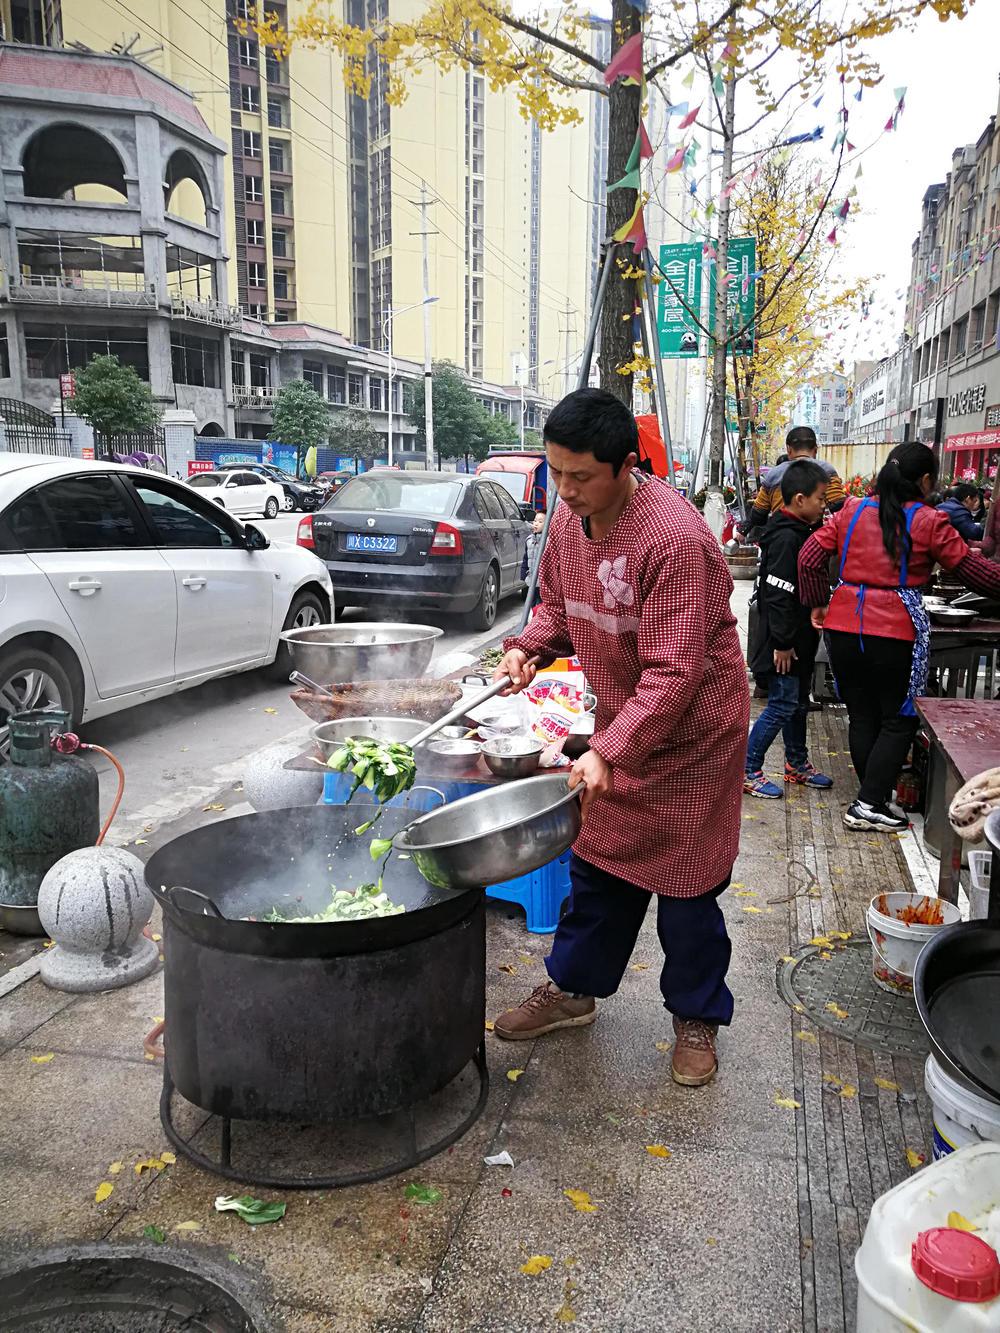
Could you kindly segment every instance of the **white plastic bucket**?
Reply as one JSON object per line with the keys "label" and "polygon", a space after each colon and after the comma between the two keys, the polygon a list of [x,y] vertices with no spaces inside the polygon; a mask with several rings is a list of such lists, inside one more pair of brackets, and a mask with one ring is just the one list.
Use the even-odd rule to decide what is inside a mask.
{"label": "white plastic bucket", "polygon": [[959,1148],[984,1142],[1000,1143],[1000,1102],[970,1090],[948,1075],[933,1056],[929,1056],[925,1065],[924,1078],[926,1091],[933,1104],[933,1156],[936,1161]]}
{"label": "white plastic bucket", "polygon": [[872,899],[867,912],[867,927],[873,953],[873,977],[879,988],[894,994],[912,994],[914,968],[921,948],[944,926],[957,922],[962,918],[958,907],[941,899],[931,898],[932,902],[938,905],[942,919],[940,923],[932,925],[909,923],[899,918],[907,908],[917,909],[929,901],[926,895],[900,891],[880,894]]}

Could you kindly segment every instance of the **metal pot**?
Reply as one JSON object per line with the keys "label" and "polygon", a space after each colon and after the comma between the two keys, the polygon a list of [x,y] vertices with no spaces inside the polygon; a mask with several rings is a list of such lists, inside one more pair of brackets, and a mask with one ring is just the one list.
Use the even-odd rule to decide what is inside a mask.
{"label": "metal pot", "polygon": [[471,766],[477,762],[481,747],[478,741],[471,739],[450,738],[440,739],[434,737],[418,748],[417,755],[425,750],[435,771],[445,774],[459,774],[467,772]]}
{"label": "metal pot", "polygon": [[47,933],[40,921],[37,904],[19,905],[0,903],[0,928],[16,935],[35,937],[44,937]]}
{"label": "metal pot", "polygon": [[326,760],[348,739],[361,738],[392,743],[406,743],[426,727],[428,723],[419,719],[384,717],[350,717],[318,724],[312,728],[310,734]]}
{"label": "metal pot", "polygon": [[935,1059],[949,1075],[978,1095],[1000,1101],[1000,1052],[997,1041],[998,1015],[1000,1011],[1000,922],[987,919],[956,923],[937,932],[919,953],[914,970],[914,996],[917,1010],[927,1032]]}
{"label": "metal pot", "polygon": [[288,631],[279,636],[289,647],[295,670],[320,683],[417,678],[425,674],[433,654],[435,642],[444,632],[441,628],[424,625],[387,622],[355,622],[338,625],[330,624]]}
{"label": "metal pot", "polygon": [[975,611],[948,606],[928,606],[927,611],[930,620],[936,624],[944,626],[966,626],[976,619],[977,614]]}
{"label": "metal pot", "polygon": [[506,779],[519,779],[529,777],[537,771],[539,760],[544,748],[540,742],[527,738],[509,737],[489,740],[482,744],[481,751],[488,768],[497,776]]}
{"label": "metal pot", "polygon": [[441,807],[418,818],[393,838],[395,850],[411,855],[420,873],[434,886],[458,888],[501,883],[538,869],[563,853],[578,836],[582,821],[580,802],[582,785],[570,790],[565,772],[538,776],[487,789]]}

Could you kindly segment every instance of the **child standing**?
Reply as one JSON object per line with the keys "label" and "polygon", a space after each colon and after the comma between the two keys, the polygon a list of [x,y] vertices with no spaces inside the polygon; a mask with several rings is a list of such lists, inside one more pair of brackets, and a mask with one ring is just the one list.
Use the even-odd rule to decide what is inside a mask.
{"label": "child standing", "polygon": [[760,541],[761,557],[757,594],[759,628],[750,667],[760,686],[767,689],[768,702],[750,731],[743,792],[757,798],[780,799],[783,789],[766,778],[762,770],[765,755],[780,730],[786,747],[784,781],[822,789],[832,787],[832,779],[818,772],[809,761],[806,740],[809,693],[819,638],[798,595],[798,552],[821,521],[825,506],[828,475],[815,461],[802,460],[789,463],[780,478],[782,506],[769,520]]}

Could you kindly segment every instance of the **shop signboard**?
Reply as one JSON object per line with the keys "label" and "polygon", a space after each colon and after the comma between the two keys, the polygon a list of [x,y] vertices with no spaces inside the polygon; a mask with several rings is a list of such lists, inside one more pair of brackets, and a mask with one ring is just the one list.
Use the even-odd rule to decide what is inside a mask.
{"label": "shop signboard", "polygon": [[[702,242],[665,245],[660,246],[659,268],[664,280],[660,283],[657,316],[658,346],[662,358],[696,358],[699,354],[699,318],[705,270],[709,272],[709,301],[710,321],[714,321],[714,310],[717,285],[715,262],[705,265]],[[752,354],[754,346],[755,283],[751,276],[756,270],[756,245],[753,237],[730,238],[727,250],[728,327],[741,331],[734,350],[740,354]]]}
{"label": "shop signboard", "polygon": [[956,452],[970,450],[990,450],[1000,448],[1000,430],[985,430],[987,431],[970,432],[948,436],[945,442],[945,451],[950,452]]}

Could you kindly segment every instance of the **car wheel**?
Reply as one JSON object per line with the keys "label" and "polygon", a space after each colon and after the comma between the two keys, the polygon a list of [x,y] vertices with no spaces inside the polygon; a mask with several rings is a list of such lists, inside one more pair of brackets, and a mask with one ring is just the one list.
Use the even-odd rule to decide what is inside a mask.
{"label": "car wheel", "polygon": [[283,497],[282,509],[286,512],[295,512],[297,508],[297,505],[294,497],[290,494],[286,492]]}
{"label": "car wheel", "polygon": [[270,520],[276,518],[279,511],[279,505],[276,498],[270,497],[267,501],[264,510],[264,517]]}
{"label": "car wheel", "polygon": [[[307,590],[296,595],[291,604],[282,627],[282,633],[294,629],[301,629],[325,623],[330,619],[330,613],[320,596]],[[294,668],[290,651],[285,643],[279,642],[277,653],[273,663],[268,670],[273,679],[285,682]]]}
{"label": "car wheel", "polygon": [[21,647],[15,646],[0,654],[0,764],[7,761],[10,747],[8,721],[10,714],[36,709],[55,708],[64,710],[70,714],[71,726],[76,726],[79,705],[70,678],[63,666],[53,655],[28,644]]}
{"label": "car wheel", "polygon": [[482,590],[479,602],[473,613],[473,623],[476,628],[485,630],[492,628],[497,614],[499,595],[499,580],[496,566],[490,565],[485,576]]}

